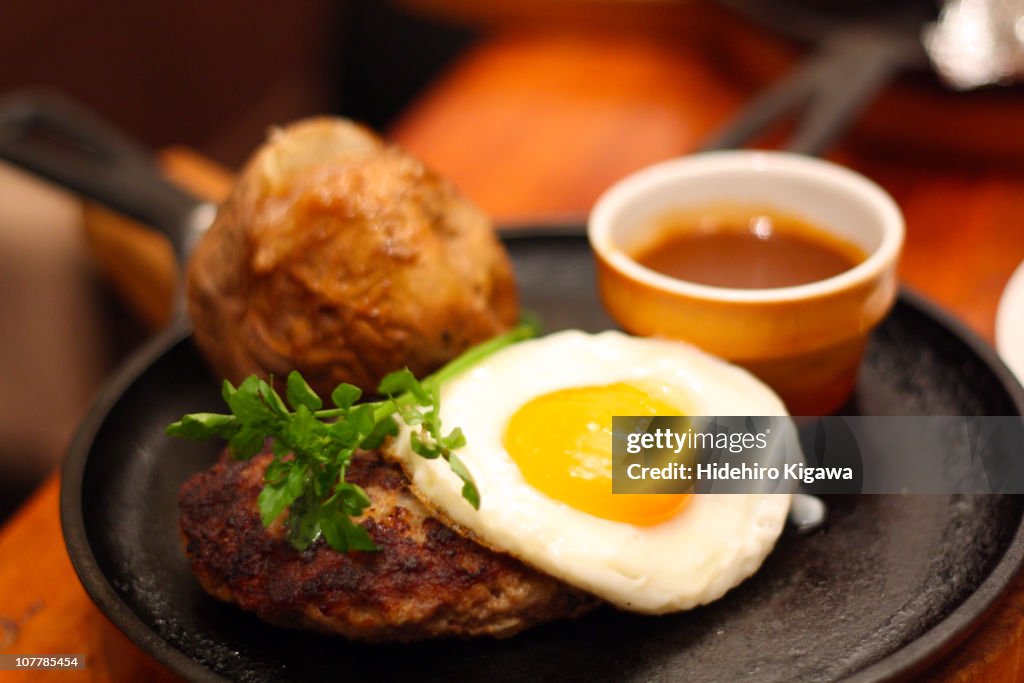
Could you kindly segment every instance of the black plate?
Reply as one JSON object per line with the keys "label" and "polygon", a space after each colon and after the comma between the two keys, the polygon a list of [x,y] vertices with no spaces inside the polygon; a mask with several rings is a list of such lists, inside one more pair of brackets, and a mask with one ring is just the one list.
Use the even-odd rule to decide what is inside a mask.
{"label": "black plate", "polygon": [[[186,477],[214,462],[219,446],[181,442],[163,437],[163,426],[184,413],[220,407],[216,384],[187,339],[187,329],[165,333],[125,367],[106,390],[72,445],[63,473],[62,522],[71,558],[91,597],[130,638],[176,672],[197,680],[456,680],[606,680],[779,681],[843,679],[877,681],[918,671],[958,642],[1005,589],[1024,557],[1023,498],[1007,496],[868,496],[831,498],[828,527],[808,536],[785,535],[756,576],[710,606],[671,616],[645,617],[604,609],[578,620],[539,627],[507,641],[448,641],[399,646],[369,646],[279,629],[205,595],[194,580],[178,543],[176,492]],[[906,293],[872,339],[853,404],[866,414],[1019,415],[1024,408],[1023,391],[986,345],[935,308]],[[512,237],[507,243],[517,268],[524,304],[542,314],[550,330],[573,326],[597,331],[612,326],[597,301],[590,253],[578,230],[573,235]]]}

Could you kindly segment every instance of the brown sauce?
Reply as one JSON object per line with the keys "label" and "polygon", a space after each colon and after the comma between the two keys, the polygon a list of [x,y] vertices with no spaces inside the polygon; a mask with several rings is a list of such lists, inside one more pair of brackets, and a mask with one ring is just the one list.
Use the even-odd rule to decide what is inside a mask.
{"label": "brown sauce", "polygon": [[799,218],[782,214],[777,211],[737,207],[713,207],[699,211],[674,212],[662,218],[655,239],[632,253],[633,258],[643,266],[675,278],[718,287],[763,289],[801,285],[829,278],[850,269],[867,258],[863,250]]}

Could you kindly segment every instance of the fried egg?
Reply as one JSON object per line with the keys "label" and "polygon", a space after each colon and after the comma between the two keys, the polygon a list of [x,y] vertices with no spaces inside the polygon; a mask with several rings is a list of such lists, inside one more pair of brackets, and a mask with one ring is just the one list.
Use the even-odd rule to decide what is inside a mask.
{"label": "fried egg", "polygon": [[784,405],[770,389],[747,372],[680,342],[632,337],[612,331],[596,334],[568,331],[520,343],[496,353],[444,385],[441,396],[441,418],[446,430],[461,427],[468,443],[457,452],[474,477],[482,502],[476,510],[461,495],[462,483],[442,459],[422,459],[409,449],[408,427],[389,445],[389,453],[404,464],[416,493],[443,516],[487,546],[512,555],[570,585],[586,590],[621,608],[644,613],[664,613],[689,608],[715,600],[757,570],[782,531],[790,503],[789,494],[724,494],[720,495],[612,494],[612,415],[787,415]]}

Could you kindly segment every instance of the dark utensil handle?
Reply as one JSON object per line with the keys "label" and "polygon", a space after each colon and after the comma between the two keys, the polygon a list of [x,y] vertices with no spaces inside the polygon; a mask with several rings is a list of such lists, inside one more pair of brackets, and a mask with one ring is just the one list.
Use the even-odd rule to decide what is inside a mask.
{"label": "dark utensil handle", "polygon": [[832,37],[818,52],[787,76],[766,88],[751,101],[702,147],[701,151],[739,148],[768,126],[802,109],[797,125],[786,146],[789,151],[811,155],[821,155],[838,139],[871,98],[887,83],[904,62],[907,43],[904,38],[853,28]]}
{"label": "dark utensil handle", "polygon": [[818,157],[828,150],[848,128],[868,103],[892,79],[900,65],[892,46],[884,41],[866,40],[848,44],[837,58],[829,61],[819,72],[819,84],[808,107],[786,145],[786,150]]}
{"label": "dark utensil handle", "polygon": [[195,236],[209,217],[210,211],[208,205],[164,180],[150,154],[98,116],[67,98],[53,92],[32,91],[12,94],[0,99],[0,158],[12,163],[157,229],[169,238],[179,263],[184,263]]}
{"label": "dark utensil handle", "polygon": [[703,144],[698,151],[712,151],[734,149],[742,146],[773,123],[777,122],[803,105],[810,100],[817,82],[819,72],[828,65],[819,55],[804,63],[782,78],[762,90]]}

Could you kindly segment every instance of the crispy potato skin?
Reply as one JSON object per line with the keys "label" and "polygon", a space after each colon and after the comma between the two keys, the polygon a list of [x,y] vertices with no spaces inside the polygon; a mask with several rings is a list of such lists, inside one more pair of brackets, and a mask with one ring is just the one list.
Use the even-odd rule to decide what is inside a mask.
{"label": "crispy potato skin", "polygon": [[348,121],[320,118],[294,124],[272,135],[249,162],[209,231],[199,242],[187,270],[188,304],[197,343],[217,374],[236,382],[251,374],[282,376],[297,368],[323,397],[343,380],[372,392],[385,373],[407,365],[418,377],[427,374],[472,345],[498,334],[516,321],[518,306],[511,266],[486,217],[447,183],[417,160]]}
{"label": "crispy potato skin", "polygon": [[402,469],[372,452],[355,456],[347,479],[364,487],[373,503],[361,520],[381,550],[374,553],[337,553],[320,540],[303,552],[296,551],[284,537],[284,525],[279,521],[266,530],[260,522],[256,501],[270,455],[261,455],[246,463],[223,459],[211,469],[189,478],[180,491],[181,531],[193,570],[206,591],[217,598],[234,603],[274,624],[336,634],[367,641],[407,641],[446,636],[510,636],[532,624],[580,614],[599,604],[599,600],[532,569],[508,555],[493,552],[453,532],[432,516],[410,491]]}

